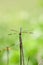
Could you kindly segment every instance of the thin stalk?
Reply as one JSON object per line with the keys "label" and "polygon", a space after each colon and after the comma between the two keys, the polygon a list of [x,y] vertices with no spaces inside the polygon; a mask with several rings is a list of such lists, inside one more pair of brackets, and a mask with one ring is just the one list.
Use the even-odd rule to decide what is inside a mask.
{"label": "thin stalk", "polygon": [[22,61],[23,63],[23,65],[24,65],[24,59],[23,48],[22,43],[22,39],[21,34],[22,36],[21,30],[20,28],[19,38],[20,42],[20,65],[22,65]]}
{"label": "thin stalk", "polygon": [[24,56],[23,45],[22,46],[22,57],[23,65],[25,65],[24,62]]}
{"label": "thin stalk", "polygon": [[27,65],[28,65],[30,58],[30,57],[29,55]]}
{"label": "thin stalk", "polygon": [[7,47],[7,65],[9,65],[9,47]]}
{"label": "thin stalk", "polygon": [[20,46],[20,65],[22,65],[22,43],[21,34],[21,30],[19,34]]}

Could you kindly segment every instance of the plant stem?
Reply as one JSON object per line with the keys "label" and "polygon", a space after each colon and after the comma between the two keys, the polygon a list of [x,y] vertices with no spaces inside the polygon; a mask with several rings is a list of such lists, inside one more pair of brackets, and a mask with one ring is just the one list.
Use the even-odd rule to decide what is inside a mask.
{"label": "plant stem", "polygon": [[23,63],[23,65],[24,65],[24,59],[23,48],[22,43],[22,39],[21,34],[22,36],[21,30],[20,28],[19,38],[20,42],[20,65],[22,65],[22,61]]}
{"label": "plant stem", "polygon": [[7,47],[7,65],[9,65],[9,47]]}

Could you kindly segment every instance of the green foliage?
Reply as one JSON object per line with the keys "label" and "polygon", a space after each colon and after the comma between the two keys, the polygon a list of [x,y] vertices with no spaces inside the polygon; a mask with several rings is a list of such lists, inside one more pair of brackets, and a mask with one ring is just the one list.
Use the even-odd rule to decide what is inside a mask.
{"label": "green foliage", "polygon": [[[15,44],[14,45],[10,51],[14,50],[12,51],[14,52],[10,52],[9,55],[10,56],[9,59],[9,65],[19,65],[20,63],[20,53],[19,49],[20,51],[19,44],[19,34],[18,36],[19,32],[20,27],[22,27],[22,31],[33,32],[32,34],[27,33],[23,33],[22,36],[23,47],[24,53],[24,57],[26,61],[25,63],[27,63],[28,60],[27,60],[29,56],[29,62],[33,64],[31,65],[38,65],[37,55],[40,50],[39,47],[43,47],[43,0],[20,0],[22,1],[18,0],[17,1],[13,0],[0,0],[0,48],[2,51],[0,53],[0,65],[6,65],[6,64],[5,60],[3,63],[3,55],[6,50],[2,50],[6,48],[6,46],[10,46],[11,44]],[[37,35],[36,33],[34,37],[34,29],[35,30],[40,30],[41,34],[41,35],[38,36],[40,37],[35,38],[36,35],[37,37]],[[13,29],[18,31],[18,33],[17,34],[15,34],[16,33],[10,30]],[[8,35],[9,33],[13,34],[14,35]]]}
{"label": "green foliage", "polygon": [[20,62],[18,61],[20,61],[19,57],[20,57],[19,51],[13,51],[13,52],[10,59],[10,64],[19,64]]}

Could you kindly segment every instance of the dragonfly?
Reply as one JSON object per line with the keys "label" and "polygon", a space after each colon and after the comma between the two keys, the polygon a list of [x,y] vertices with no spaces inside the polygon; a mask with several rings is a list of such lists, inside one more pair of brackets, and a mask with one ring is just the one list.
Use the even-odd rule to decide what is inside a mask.
{"label": "dragonfly", "polygon": [[0,54],[2,51],[7,51],[7,65],[9,65],[9,52],[10,48],[14,46],[16,44],[11,44],[10,46],[6,46],[5,48],[0,50]]}
{"label": "dragonfly", "polygon": [[[15,29],[11,29],[12,32],[13,30],[14,34],[17,34],[18,32],[19,38],[20,46],[19,44],[20,48],[20,65],[25,65],[24,60],[24,53],[23,48],[22,37],[22,33],[31,34],[32,34],[32,32],[22,31],[22,28],[20,28],[20,32],[19,32],[16,30]],[[11,33],[7,34],[10,35],[14,35]]]}

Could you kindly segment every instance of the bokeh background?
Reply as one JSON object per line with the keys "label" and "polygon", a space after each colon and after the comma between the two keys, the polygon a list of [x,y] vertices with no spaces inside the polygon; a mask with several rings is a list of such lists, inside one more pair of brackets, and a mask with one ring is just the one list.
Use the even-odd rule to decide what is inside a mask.
{"label": "bokeh background", "polygon": [[[22,39],[24,52],[25,64],[26,65],[43,65],[43,0],[0,0],[0,51],[1,49],[0,56],[0,65],[8,65],[6,64],[7,62],[7,51],[6,50],[2,50],[6,48],[6,46],[11,46],[9,45],[14,44],[14,46],[10,49],[9,54],[9,65],[19,65],[20,64],[20,60],[19,57],[20,59],[19,45],[19,37],[18,33],[16,34],[14,34],[15,33],[10,30],[12,29],[17,30],[19,33],[20,27],[22,27],[22,31],[31,32],[33,33],[31,34],[26,33],[28,34],[22,34]],[[7,34],[12,33],[13,35],[10,36]],[[29,59],[29,63],[28,61],[28,57],[30,57]]]}

